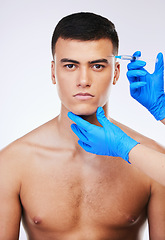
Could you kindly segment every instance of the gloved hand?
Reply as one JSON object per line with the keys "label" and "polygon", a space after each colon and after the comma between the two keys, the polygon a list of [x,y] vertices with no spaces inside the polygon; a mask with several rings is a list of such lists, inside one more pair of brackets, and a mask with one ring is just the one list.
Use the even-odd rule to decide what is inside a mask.
{"label": "gloved hand", "polygon": [[105,117],[103,108],[99,107],[97,110],[96,115],[99,122],[103,127],[101,127],[91,124],[80,117],[76,115],[71,112],[68,113],[68,117],[74,122],[77,124],[71,124],[71,128],[76,135],[78,136],[79,140],[78,142],[81,147],[86,151],[94,154],[101,155],[106,155],[116,157],[120,157],[129,162],[129,155],[128,155],[130,151],[134,146],[138,144],[138,143],[121,130],[121,129],[112,123]]}
{"label": "gloved hand", "polygon": [[[147,70],[143,69],[146,64],[146,62],[137,59],[128,64],[128,69],[127,76],[130,83],[130,90],[131,96],[135,99],[141,104],[148,109],[151,114],[157,119],[155,120],[161,120],[165,118],[165,103],[164,82],[164,66],[163,55],[164,54],[160,53],[157,55],[157,59],[155,65],[155,70],[153,74],[150,74]],[[133,56],[140,57],[142,52],[138,51],[133,54]]]}

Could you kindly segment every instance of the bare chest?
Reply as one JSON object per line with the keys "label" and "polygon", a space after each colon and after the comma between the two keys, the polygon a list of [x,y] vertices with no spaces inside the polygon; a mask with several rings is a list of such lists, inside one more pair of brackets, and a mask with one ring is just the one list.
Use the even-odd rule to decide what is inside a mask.
{"label": "bare chest", "polygon": [[23,214],[24,220],[29,227],[36,226],[36,225],[48,230],[56,232],[63,232],[86,227],[94,228],[98,227],[102,228],[115,229],[132,226],[140,222],[144,222],[146,206],[149,194],[147,187],[143,182],[142,177],[139,173],[122,163],[112,165],[108,160],[103,158],[103,163],[84,165],[82,161],[75,162],[69,161],[62,161],[54,163],[53,161],[44,161],[39,163],[37,160],[33,165],[26,169],[22,186],[21,195],[21,201],[24,209]]}

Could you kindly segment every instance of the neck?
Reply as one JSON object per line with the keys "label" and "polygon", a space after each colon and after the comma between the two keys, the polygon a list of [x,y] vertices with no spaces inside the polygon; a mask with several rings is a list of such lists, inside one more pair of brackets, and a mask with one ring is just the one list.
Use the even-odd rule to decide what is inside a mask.
{"label": "neck", "polygon": [[[67,115],[68,113],[68,109],[66,109],[62,104],[61,109],[61,111],[59,116],[58,117],[58,130],[61,137],[62,135],[63,141],[63,142],[67,147],[68,148],[75,149],[83,153],[85,151],[78,145],[77,140],[78,142],[78,137],[74,134],[70,127],[73,122],[69,119]],[[99,126],[101,126],[98,121],[96,115],[96,113],[94,113],[94,114],[86,116],[81,116],[82,118],[92,124]],[[107,104],[103,107],[105,114],[105,116],[108,117],[108,104]],[[88,152],[87,154],[89,154]]]}

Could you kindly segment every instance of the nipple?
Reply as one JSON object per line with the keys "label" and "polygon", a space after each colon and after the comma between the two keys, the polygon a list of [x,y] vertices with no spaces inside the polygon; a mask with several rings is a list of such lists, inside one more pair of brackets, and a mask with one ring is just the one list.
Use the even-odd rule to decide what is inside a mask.
{"label": "nipple", "polygon": [[41,223],[41,219],[37,218],[39,217],[35,217],[34,216],[33,221],[35,224],[40,224]]}
{"label": "nipple", "polygon": [[132,224],[136,222],[137,218],[135,216],[131,216],[130,218],[129,216],[129,222]]}

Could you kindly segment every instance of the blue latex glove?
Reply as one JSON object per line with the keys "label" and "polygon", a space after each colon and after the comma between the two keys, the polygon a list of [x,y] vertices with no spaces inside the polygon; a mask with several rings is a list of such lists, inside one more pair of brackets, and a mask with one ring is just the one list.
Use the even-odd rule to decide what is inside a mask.
{"label": "blue latex glove", "polygon": [[138,143],[121,130],[121,129],[112,123],[105,117],[103,108],[99,107],[97,110],[96,115],[99,122],[103,127],[101,127],[91,124],[80,117],[76,115],[71,112],[68,113],[68,117],[74,122],[77,124],[72,124],[71,127],[72,131],[78,136],[79,140],[78,142],[81,147],[86,151],[94,154],[101,155],[106,155],[116,157],[120,157],[129,162],[129,155],[128,155],[130,151],[134,146],[138,144]]}
{"label": "blue latex glove", "polygon": [[[164,54],[160,53],[157,55],[157,59],[155,65],[155,70],[153,74],[150,74],[147,70],[143,69],[146,64],[146,62],[137,59],[128,64],[128,69],[127,76],[130,83],[130,90],[131,96],[135,99],[141,104],[148,109],[151,114],[157,119],[155,120],[161,120],[165,118],[165,103],[164,82],[164,66],[163,55]],[[133,56],[140,57],[142,52],[138,51],[133,54]]]}

